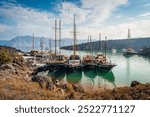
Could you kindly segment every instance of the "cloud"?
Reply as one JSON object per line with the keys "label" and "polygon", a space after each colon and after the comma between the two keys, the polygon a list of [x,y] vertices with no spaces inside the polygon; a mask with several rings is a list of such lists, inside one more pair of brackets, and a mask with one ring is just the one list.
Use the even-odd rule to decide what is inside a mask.
{"label": "cloud", "polygon": [[146,17],[150,16],[150,12],[149,12],[147,13],[146,13],[138,15],[138,17]]}
{"label": "cloud", "polygon": [[90,11],[87,18],[88,18],[89,21],[92,21],[97,23],[97,22],[101,23],[103,22],[112,15],[112,14],[117,8],[118,7],[121,5],[124,5],[128,3],[128,0],[94,0],[94,3],[93,0],[81,0],[82,4],[82,8],[85,8],[90,10]]}
{"label": "cloud", "polygon": [[[142,20],[134,21],[134,20],[128,23],[124,23],[115,25],[116,26],[112,25],[108,26],[106,21],[111,17],[114,12],[115,11],[122,5],[127,5],[129,0],[93,0],[81,0],[81,6],[78,6],[70,2],[63,2],[60,4],[58,4],[58,8],[59,14],[54,14],[56,13],[50,12],[42,11],[27,7],[21,5],[11,4],[12,3],[3,4],[0,8],[0,17],[2,17],[8,21],[9,22],[10,21],[11,23],[0,23],[0,37],[4,39],[11,39],[12,37],[24,35],[32,35],[33,31],[35,34],[35,36],[44,36],[53,38],[54,36],[54,30],[51,28],[54,28],[54,22],[55,18],[63,20],[62,21],[62,38],[67,37],[72,38],[72,36],[70,32],[73,30],[73,16],[74,12],[76,14],[77,30],[80,34],[76,36],[80,39],[87,38],[88,35],[92,35],[92,38],[97,38],[98,40],[98,36],[99,32],[101,32],[103,36],[108,35],[109,38],[126,38],[127,36],[127,29],[130,28],[133,32],[133,37],[140,36],[150,36],[149,34],[150,30],[149,28],[150,20]],[[115,17],[117,18],[121,18],[121,14]],[[140,16],[138,17],[142,17],[142,15]],[[148,12],[147,15],[149,15]]]}
{"label": "cloud", "polygon": [[40,11],[26,7],[19,6],[19,5],[10,4],[6,4],[1,7],[0,8],[0,16],[2,16],[7,20],[9,20],[14,23],[10,24],[5,24],[5,26],[1,22],[0,26],[6,27],[7,27],[7,30],[4,30],[6,31],[2,33],[6,33],[9,32],[10,34],[8,35],[15,35],[13,36],[21,35],[32,34],[34,31],[37,36],[45,35],[43,36],[49,36],[51,30],[53,26],[54,19],[56,16],[54,14],[41,11]]}
{"label": "cloud", "polygon": [[103,33],[109,35],[107,36],[115,39],[116,38],[127,38],[127,29],[130,28],[131,30],[131,37],[133,38],[137,37],[141,37],[150,36],[150,27],[149,29],[150,25],[150,20],[142,20],[138,21],[134,21],[127,23],[120,24],[113,26],[108,26],[106,31],[106,29],[102,30],[105,32]]}

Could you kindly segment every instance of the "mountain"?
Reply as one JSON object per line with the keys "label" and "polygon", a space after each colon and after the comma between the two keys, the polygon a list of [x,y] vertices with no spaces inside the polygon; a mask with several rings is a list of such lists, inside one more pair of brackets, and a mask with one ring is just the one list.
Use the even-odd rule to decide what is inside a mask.
{"label": "mountain", "polygon": [[[3,40],[1,41],[0,39],[0,45],[2,45],[16,48],[17,49],[21,50],[26,52],[31,50],[32,48],[32,38],[34,37],[30,36],[18,36],[8,41],[3,41]],[[45,50],[47,50],[49,47],[49,38],[44,37],[35,37],[35,48],[36,50],[40,50],[40,43],[42,38],[43,38],[43,45]],[[73,40],[68,38],[64,38],[63,40],[62,38],[61,45],[62,46],[67,46],[72,45],[73,41]],[[52,50],[54,50],[55,42],[55,40],[51,39],[51,46]],[[87,40],[82,40],[77,43],[79,44],[87,42],[85,41]],[[58,40],[57,42],[57,48],[58,46]]]}
{"label": "mountain", "polygon": [[[107,43],[106,46],[107,44],[107,49],[110,50],[114,48],[117,49],[121,49],[128,48],[129,40],[127,39],[119,39],[115,40],[108,40],[106,43]],[[106,41],[100,41],[102,42],[96,41],[95,41],[90,43],[86,43],[78,44],[77,46],[77,50],[90,50],[92,47],[92,50],[100,50],[100,44],[102,49],[105,48],[105,42]],[[130,39],[130,46],[135,49],[139,49],[144,47],[145,46],[150,46],[150,37],[146,37],[148,38],[134,38]],[[72,50],[72,46],[65,46],[63,47],[61,48],[63,49]]]}

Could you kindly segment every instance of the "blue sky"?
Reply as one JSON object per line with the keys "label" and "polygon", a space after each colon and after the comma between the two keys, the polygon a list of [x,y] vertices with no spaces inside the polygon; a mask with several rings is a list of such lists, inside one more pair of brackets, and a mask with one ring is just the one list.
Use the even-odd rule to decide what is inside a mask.
{"label": "blue sky", "polygon": [[0,3],[0,40],[8,40],[16,36],[30,35],[34,32],[36,36],[42,36],[49,37],[53,38],[54,34],[53,28],[55,19],[59,20],[60,18],[62,21],[63,35],[61,36],[72,38],[72,36],[70,33],[72,29],[73,14],[76,14],[78,32],[80,32],[78,36],[79,39],[86,39],[89,34],[93,36],[92,37],[97,39],[98,33],[102,33],[102,38],[106,36],[113,39],[120,38],[127,38],[127,31],[129,27],[131,30],[132,37],[145,37],[150,36],[150,0],[1,0]]}

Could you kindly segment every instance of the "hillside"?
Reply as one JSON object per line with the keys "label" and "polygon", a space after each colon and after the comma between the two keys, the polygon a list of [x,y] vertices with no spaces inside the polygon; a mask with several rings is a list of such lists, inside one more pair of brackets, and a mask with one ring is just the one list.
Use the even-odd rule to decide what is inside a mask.
{"label": "hillside", "polygon": [[[105,41],[100,41],[102,42],[96,41],[94,42],[88,43],[78,44],[77,46],[77,50],[90,50],[92,47],[92,50],[99,50],[100,48],[99,44],[100,45],[101,45],[102,50],[103,49],[105,45]],[[111,48],[121,49],[126,48],[128,47],[128,43],[129,43],[128,39],[122,39],[124,40],[118,39],[116,40],[108,40],[107,43],[107,49],[113,49]],[[130,40],[131,46],[132,48],[136,49],[143,48],[145,46],[149,46],[150,44],[150,37],[146,37],[148,38],[140,38],[132,39]],[[72,50],[72,46],[65,46],[63,47],[61,48],[63,49]]]}
{"label": "hillside", "polygon": [[[26,52],[31,50],[32,48],[32,38],[34,37],[30,36],[18,36],[12,39],[7,41],[3,40],[0,40],[0,45],[2,45],[17,48],[15,49],[19,49]],[[62,39],[61,45],[64,46],[72,45],[73,41],[74,40],[67,38],[63,38],[65,39]],[[35,37],[35,49],[40,50],[40,40],[43,38],[41,37]],[[49,38],[43,37],[44,50],[45,49],[46,51],[49,47]],[[55,43],[54,39],[51,39],[51,48],[54,49],[54,44],[55,46],[54,42]],[[85,40],[81,40],[81,41],[77,43],[84,43],[87,41]],[[57,42],[57,47],[58,45],[58,40]]]}

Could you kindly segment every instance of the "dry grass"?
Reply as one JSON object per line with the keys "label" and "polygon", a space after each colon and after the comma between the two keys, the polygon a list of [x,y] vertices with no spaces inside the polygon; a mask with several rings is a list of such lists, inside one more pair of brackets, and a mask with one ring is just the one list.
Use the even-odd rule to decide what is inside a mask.
{"label": "dry grass", "polygon": [[84,92],[76,91],[73,88],[71,84],[68,84],[65,90],[63,90],[59,88],[57,88],[51,91],[40,87],[38,83],[36,83],[24,80],[25,79],[16,78],[12,78],[10,79],[0,80],[0,99],[6,100],[57,100],[71,99],[84,100],[89,100],[93,99],[98,100],[111,100],[128,99],[126,100],[150,99],[150,84],[141,84],[135,87],[126,87],[111,89],[105,89],[105,88],[94,90],[96,91],[90,90],[90,89]]}
{"label": "dry grass", "polygon": [[52,91],[50,91],[46,89],[41,89],[41,87],[36,83],[26,81],[22,79],[12,78],[14,79],[9,79],[0,81],[0,99],[17,100],[37,100],[54,99],[64,99],[64,96],[60,93],[62,92],[58,90]]}

